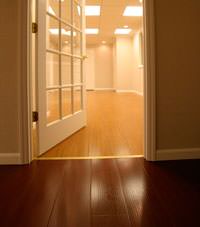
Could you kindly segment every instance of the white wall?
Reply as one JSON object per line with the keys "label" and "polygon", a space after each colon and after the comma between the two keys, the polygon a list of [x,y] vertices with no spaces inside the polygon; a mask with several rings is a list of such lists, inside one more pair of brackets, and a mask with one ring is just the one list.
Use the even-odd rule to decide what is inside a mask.
{"label": "white wall", "polygon": [[111,45],[100,45],[98,46],[88,46],[87,49],[87,54],[88,58],[85,63],[86,71],[86,88],[89,89],[109,89],[113,88],[113,50]]}
{"label": "white wall", "polygon": [[85,63],[86,69],[86,86],[88,90],[93,89],[113,88],[118,91],[133,91],[139,94],[143,94],[143,77],[144,72],[141,60],[140,33],[136,33],[133,37],[117,37],[115,42],[112,46],[110,45],[88,46],[87,51],[88,58]]}
{"label": "white wall", "polygon": [[115,73],[116,79],[115,77],[116,84],[115,86],[116,90],[133,90],[133,76],[134,78],[133,63],[134,59],[133,58],[133,51],[132,38],[128,37],[117,37],[116,40],[116,47],[115,52],[116,50],[115,68],[116,72]]}
{"label": "white wall", "polygon": [[135,33],[133,39],[133,60],[134,58],[133,65],[133,89],[139,93],[139,94],[143,94],[144,72],[144,68],[142,60],[142,51],[140,43],[141,43],[141,33],[139,32],[137,33]]}
{"label": "white wall", "polygon": [[117,61],[116,54],[116,41],[113,45],[113,88],[116,89],[117,83],[117,79],[116,72],[117,74],[116,66],[116,62],[117,64],[116,59]]}
{"label": "white wall", "polygon": [[97,89],[100,88],[113,88],[113,65],[112,50],[112,46],[108,45],[101,45],[97,47],[95,53],[95,86]]}
{"label": "white wall", "polygon": [[113,74],[114,88],[118,91],[132,91],[142,95],[143,93],[143,68],[141,65],[141,55],[139,33],[136,33],[133,38],[131,37],[117,37],[116,40],[115,44],[113,46]]}
{"label": "white wall", "polygon": [[85,64],[86,80],[86,89],[90,90],[94,90],[95,88],[95,48],[87,48],[87,57],[89,57],[85,60]]}
{"label": "white wall", "polygon": [[23,158],[19,155],[22,149],[28,150],[28,147],[25,147],[25,143],[27,138],[27,132],[23,123],[27,117],[27,112],[24,106],[23,110],[23,105],[27,100],[26,86],[27,86],[27,62],[26,36],[27,38],[26,29],[27,24],[26,17],[26,13],[27,1],[23,0],[10,1],[4,0],[0,0],[0,12],[1,16],[0,21],[1,32],[0,37],[0,100],[1,104],[0,117],[0,142],[1,146],[0,153],[0,163],[7,164],[20,163]]}

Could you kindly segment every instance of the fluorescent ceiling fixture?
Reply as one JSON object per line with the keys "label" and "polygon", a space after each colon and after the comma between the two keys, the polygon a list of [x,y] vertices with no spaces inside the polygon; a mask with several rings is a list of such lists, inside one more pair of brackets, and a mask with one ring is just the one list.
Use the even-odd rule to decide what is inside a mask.
{"label": "fluorescent ceiling fixture", "polygon": [[123,12],[123,16],[143,16],[143,7],[139,6],[127,6],[125,9],[124,14]]}
{"label": "fluorescent ceiling fixture", "polygon": [[129,34],[132,30],[133,29],[125,28],[118,28],[115,30],[115,34],[120,35],[125,35]]}
{"label": "fluorescent ceiling fixture", "polygon": [[48,8],[48,12],[53,15],[56,16],[55,12],[54,11],[50,5]]}
{"label": "fluorescent ceiling fixture", "polygon": [[99,29],[97,28],[86,28],[85,30],[86,34],[88,34],[95,35],[99,33]]}
{"label": "fluorescent ceiling fixture", "polygon": [[88,16],[100,16],[101,8],[102,7],[98,6],[92,5],[94,6],[85,6],[85,15]]}
{"label": "fluorescent ceiling fixture", "polygon": [[[49,28],[49,32],[53,35],[59,35],[59,29],[55,28],[51,28],[50,30]],[[71,31],[66,31],[65,29],[61,29],[61,33],[62,35],[71,36]],[[76,36],[76,32],[73,32],[73,36]]]}

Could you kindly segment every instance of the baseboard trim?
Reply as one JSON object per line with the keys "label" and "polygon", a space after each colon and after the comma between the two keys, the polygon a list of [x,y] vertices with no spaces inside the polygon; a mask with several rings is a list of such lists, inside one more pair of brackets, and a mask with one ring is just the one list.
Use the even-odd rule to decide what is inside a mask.
{"label": "baseboard trim", "polygon": [[0,165],[17,165],[22,164],[21,160],[20,155],[19,153],[0,153]]}
{"label": "baseboard trim", "polygon": [[115,89],[113,88],[96,88],[93,90],[98,91],[115,91]]}
{"label": "baseboard trim", "polygon": [[135,90],[116,90],[117,93],[134,93],[138,95],[143,96],[143,93]]}
{"label": "baseboard trim", "polygon": [[157,150],[156,160],[160,161],[165,160],[174,160],[191,159],[200,159],[200,148],[187,148],[183,149],[167,149]]}
{"label": "baseboard trim", "polygon": [[86,91],[94,91],[96,89],[92,88],[94,89],[90,88],[92,89],[86,89]]}
{"label": "baseboard trim", "polygon": [[141,92],[135,91],[136,94],[140,96],[143,96],[143,92]]}

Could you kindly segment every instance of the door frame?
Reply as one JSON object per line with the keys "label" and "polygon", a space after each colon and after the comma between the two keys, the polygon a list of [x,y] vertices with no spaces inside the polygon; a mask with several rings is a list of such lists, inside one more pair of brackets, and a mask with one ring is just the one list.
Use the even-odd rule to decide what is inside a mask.
{"label": "door frame", "polygon": [[[144,13],[143,17],[144,33],[144,158],[149,161],[156,161],[156,75],[156,68],[155,45],[155,25],[154,4],[154,0],[143,0],[143,5]],[[24,42],[27,57],[23,59],[25,60],[24,69],[26,66],[26,83],[22,83],[22,92],[27,95],[22,101],[22,109],[24,116],[22,124],[23,125],[22,132],[20,136],[20,140],[24,142],[21,151],[20,158],[21,156],[21,164],[31,163],[33,159],[32,134],[32,85],[31,80],[32,76],[31,68],[32,60],[31,58],[32,54],[31,50],[32,44],[31,40],[32,34],[32,7],[32,0],[27,0],[26,10],[26,14],[27,22],[24,26],[24,29],[26,29],[26,42]]]}
{"label": "door frame", "polygon": [[144,13],[143,17],[144,23],[143,21],[144,29],[144,85],[144,156],[146,160],[151,161],[156,161],[156,56],[155,52],[156,48],[155,31],[155,17],[154,4],[154,0],[143,0]]}

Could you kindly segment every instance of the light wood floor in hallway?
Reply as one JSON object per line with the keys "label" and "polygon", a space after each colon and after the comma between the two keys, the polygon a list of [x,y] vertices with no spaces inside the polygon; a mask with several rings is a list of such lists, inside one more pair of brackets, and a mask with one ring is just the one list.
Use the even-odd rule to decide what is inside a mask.
{"label": "light wood floor in hallway", "polygon": [[96,157],[120,156],[143,155],[143,138],[144,134],[143,129],[143,97],[132,93],[101,92],[89,91],[87,94],[87,120],[88,118],[87,126],[76,133],[41,156],[42,158],[73,157],[71,158],[80,157]]}

